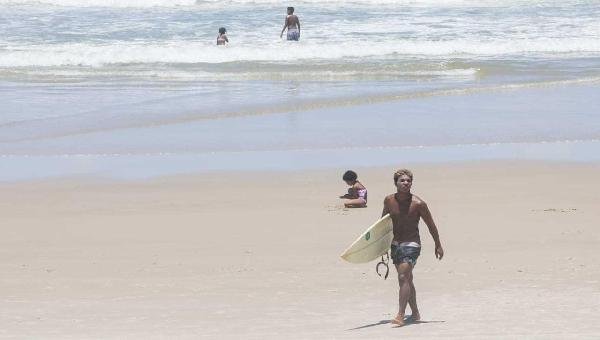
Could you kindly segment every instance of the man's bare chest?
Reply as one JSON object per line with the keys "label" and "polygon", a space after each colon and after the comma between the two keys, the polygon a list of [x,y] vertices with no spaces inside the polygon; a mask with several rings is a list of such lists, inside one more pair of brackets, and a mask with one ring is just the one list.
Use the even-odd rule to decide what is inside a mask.
{"label": "man's bare chest", "polygon": [[420,217],[417,205],[413,203],[409,204],[400,204],[393,202],[395,203],[390,204],[388,208],[389,213],[391,218],[396,222],[404,223],[405,222],[413,222],[418,221]]}

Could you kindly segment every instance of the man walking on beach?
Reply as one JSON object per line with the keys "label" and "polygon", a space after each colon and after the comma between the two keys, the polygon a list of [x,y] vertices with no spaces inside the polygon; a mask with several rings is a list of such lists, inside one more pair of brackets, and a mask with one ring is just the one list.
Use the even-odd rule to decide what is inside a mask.
{"label": "man walking on beach", "polygon": [[[420,254],[421,246],[418,225],[421,218],[424,220],[435,243],[435,255],[440,261],[444,254],[439,237],[438,231],[426,203],[421,199],[410,192],[413,178],[412,172],[406,169],[402,169],[395,172],[394,177],[394,183],[397,189],[396,193],[387,196],[384,200],[383,216],[389,213],[393,223],[393,239],[391,247],[391,256],[398,273],[399,287],[399,310],[397,315],[391,322],[397,326],[404,326],[406,321],[418,321],[420,316],[416,301],[416,292],[413,282],[413,275],[412,271]],[[405,310],[408,302],[412,312],[410,320],[405,320]]]}
{"label": "man walking on beach", "polygon": [[299,20],[297,16],[293,14],[294,12],[294,7],[287,7],[287,14],[283,28],[280,35],[280,39],[282,36],[284,31],[287,29],[287,41],[298,41],[300,36],[300,24]]}

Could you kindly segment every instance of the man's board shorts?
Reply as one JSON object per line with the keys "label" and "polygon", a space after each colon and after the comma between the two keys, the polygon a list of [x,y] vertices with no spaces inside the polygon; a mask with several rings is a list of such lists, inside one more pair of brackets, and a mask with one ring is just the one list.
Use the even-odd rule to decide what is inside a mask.
{"label": "man's board shorts", "polygon": [[391,248],[391,256],[394,264],[408,263],[414,267],[420,254],[421,248],[417,243],[413,242],[405,242],[398,244],[392,243]]}
{"label": "man's board shorts", "polygon": [[290,41],[288,40],[298,41],[300,36],[300,33],[298,29],[296,28],[288,28],[287,33],[287,40]]}

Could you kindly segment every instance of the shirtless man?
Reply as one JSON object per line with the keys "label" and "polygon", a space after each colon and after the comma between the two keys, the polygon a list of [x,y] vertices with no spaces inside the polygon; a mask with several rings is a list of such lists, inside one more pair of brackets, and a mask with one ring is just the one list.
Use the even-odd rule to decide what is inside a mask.
{"label": "shirtless man", "polygon": [[287,29],[287,40],[298,41],[300,36],[300,24],[299,20],[297,16],[293,14],[294,12],[294,7],[287,7],[287,14],[283,28],[280,35],[280,39],[282,36],[284,31]]}
{"label": "shirtless man", "polygon": [[394,182],[398,192],[388,195],[384,200],[383,216],[389,213],[393,222],[393,241],[391,247],[391,256],[398,273],[399,288],[399,310],[397,315],[391,322],[396,326],[404,326],[406,321],[404,319],[407,302],[412,310],[411,321],[418,321],[420,316],[416,301],[416,292],[413,282],[413,276],[412,271],[420,254],[421,246],[418,225],[421,218],[424,220],[435,243],[435,257],[441,260],[444,253],[439,237],[438,231],[431,214],[425,202],[410,192],[413,178],[411,171],[402,168],[394,173]]}

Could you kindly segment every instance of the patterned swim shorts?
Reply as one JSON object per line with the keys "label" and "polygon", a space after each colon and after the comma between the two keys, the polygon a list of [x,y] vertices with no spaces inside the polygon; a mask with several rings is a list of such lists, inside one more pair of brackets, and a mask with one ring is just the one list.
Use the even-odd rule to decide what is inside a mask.
{"label": "patterned swim shorts", "polygon": [[411,264],[414,267],[420,254],[421,248],[413,246],[399,245],[391,244],[391,256],[394,264],[400,264],[404,262]]}
{"label": "patterned swim shorts", "polygon": [[299,40],[300,34],[298,30],[288,30],[287,35],[287,40],[290,41],[297,41]]}

